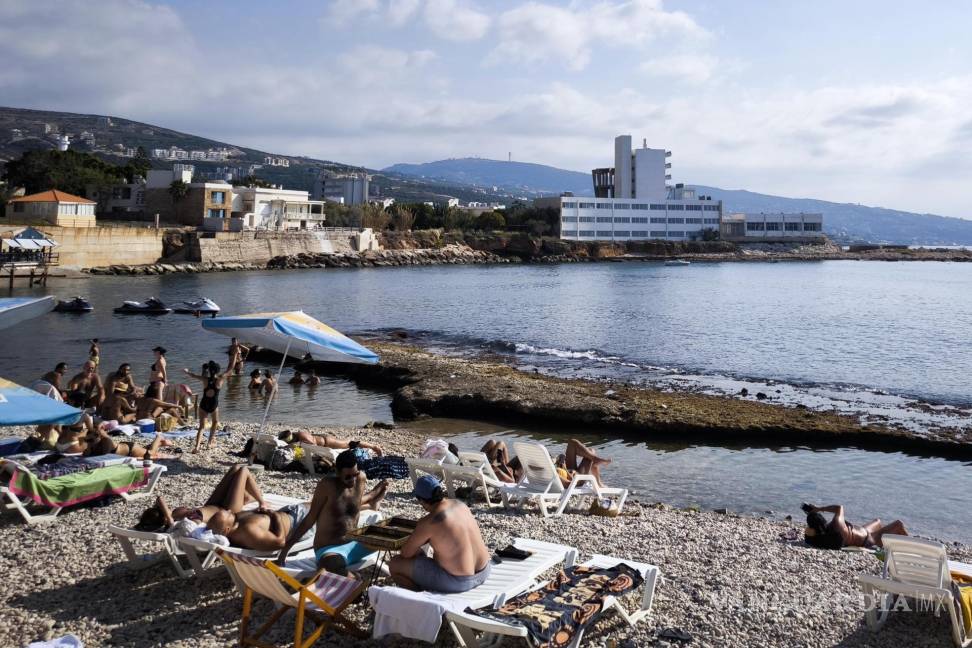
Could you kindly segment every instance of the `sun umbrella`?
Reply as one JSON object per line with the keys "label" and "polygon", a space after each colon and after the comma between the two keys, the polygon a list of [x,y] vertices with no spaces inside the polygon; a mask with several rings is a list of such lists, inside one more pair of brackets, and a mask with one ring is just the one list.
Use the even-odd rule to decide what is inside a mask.
{"label": "sun umbrella", "polygon": [[81,415],[81,411],[62,402],[53,399],[4,379],[0,378],[0,426],[33,425],[68,425],[77,422]]}
{"label": "sun umbrella", "polygon": [[0,329],[11,327],[24,321],[51,311],[55,305],[55,296],[48,296],[37,298],[24,297],[20,298],[0,298]]}
{"label": "sun umbrella", "polygon": [[[263,313],[235,316],[225,316],[202,320],[203,328],[281,353],[283,357],[277,375],[277,385],[288,355],[301,358],[309,354],[315,361],[365,364],[375,364],[380,360],[376,354],[332,328],[301,311]],[[262,432],[272,401],[272,397],[268,401],[261,426]]]}

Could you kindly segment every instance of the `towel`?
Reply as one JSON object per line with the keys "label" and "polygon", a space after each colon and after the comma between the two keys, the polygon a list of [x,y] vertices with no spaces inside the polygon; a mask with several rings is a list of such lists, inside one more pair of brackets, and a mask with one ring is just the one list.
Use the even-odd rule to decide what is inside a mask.
{"label": "towel", "polygon": [[444,613],[449,612],[461,612],[467,605],[462,600],[450,601],[437,594],[422,592],[416,592],[396,587],[371,586],[368,591],[371,605],[375,611],[375,618],[373,628],[373,638],[378,638],[390,634],[399,634],[404,637],[434,643],[440,631]]}
{"label": "towel", "polygon": [[116,465],[108,467],[41,480],[32,474],[17,468],[12,472],[8,486],[11,492],[39,504],[52,507],[65,507],[111,495],[115,495],[134,490],[146,484],[149,478],[149,469],[139,466]]}
{"label": "towel", "polygon": [[84,645],[79,638],[72,634],[68,634],[48,641],[41,641],[29,643],[27,648],[83,648]]}
{"label": "towel", "polygon": [[972,634],[972,578],[965,574],[961,573],[952,572],[953,586],[961,613],[961,616],[966,635]]}

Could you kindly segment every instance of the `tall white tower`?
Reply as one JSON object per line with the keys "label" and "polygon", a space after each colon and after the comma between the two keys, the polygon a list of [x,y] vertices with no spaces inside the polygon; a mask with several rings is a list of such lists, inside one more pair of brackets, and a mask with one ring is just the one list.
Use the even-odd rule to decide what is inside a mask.
{"label": "tall white tower", "polygon": [[615,198],[629,199],[633,197],[632,139],[630,135],[620,135],[615,138],[615,161],[614,194]]}

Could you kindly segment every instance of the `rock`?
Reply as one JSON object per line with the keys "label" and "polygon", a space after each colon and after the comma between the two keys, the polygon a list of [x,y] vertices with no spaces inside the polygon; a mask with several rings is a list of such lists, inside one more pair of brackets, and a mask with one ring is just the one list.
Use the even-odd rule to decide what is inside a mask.
{"label": "rock", "polygon": [[742,396],[748,396],[749,392],[749,390],[745,387],[741,389],[739,393]]}
{"label": "rock", "polygon": [[756,397],[759,400],[764,400],[768,398],[768,397],[765,393],[761,392],[757,392]]}

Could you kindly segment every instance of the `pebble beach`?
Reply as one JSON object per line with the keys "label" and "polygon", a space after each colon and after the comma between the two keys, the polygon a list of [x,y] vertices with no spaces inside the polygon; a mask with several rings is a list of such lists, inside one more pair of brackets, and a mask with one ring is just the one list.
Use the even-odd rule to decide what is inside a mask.
{"label": "pebble beach", "polygon": [[[598,646],[629,640],[636,646],[951,646],[947,619],[923,612],[897,614],[878,635],[870,632],[863,623],[863,600],[856,583],[856,575],[880,572],[880,563],[872,555],[812,549],[799,540],[782,539],[789,532],[802,530],[802,521],[736,516],[705,511],[674,509],[662,503],[642,502],[634,492],[619,518],[599,518],[580,512],[544,519],[535,509],[513,512],[473,505],[487,544],[495,550],[520,536],[575,546],[581,560],[596,552],[658,565],[662,574],[651,616],[633,629],[612,614],[605,615],[586,635],[585,645]],[[115,497],[106,505],[82,506],[61,514],[54,522],[30,528],[13,510],[0,513],[0,646],[18,646],[71,633],[90,646],[175,646],[210,647],[235,645],[243,599],[222,569],[206,577],[179,579],[167,563],[133,571],[107,528],[109,524],[131,527],[152,500],[124,501]],[[229,432],[212,452],[190,455],[190,439],[175,442],[186,451],[178,458],[163,461],[169,469],[156,490],[172,504],[200,505],[230,465],[243,461],[227,452],[240,450],[257,425],[229,423]],[[305,429],[382,444],[386,454],[416,456],[426,439],[404,427],[389,429]],[[316,481],[308,475],[267,471],[256,473],[262,492],[309,498]],[[392,481],[383,511],[418,518],[422,511],[411,497],[409,480]],[[419,645],[412,641],[391,639],[359,641],[329,632],[316,645]],[[289,645],[293,641],[291,615],[266,637],[277,645]],[[349,616],[369,629],[372,616],[366,596],[352,607]],[[658,630],[677,627],[694,637],[687,643],[658,638]],[[972,562],[972,548],[949,542],[950,559]],[[445,627],[436,645],[458,645]],[[631,593],[624,602],[630,610],[638,606],[640,594]],[[256,605],[257,620],[272,608],[265,600]],[[25,436],[29,429],[6,428],[3,436]]]}

